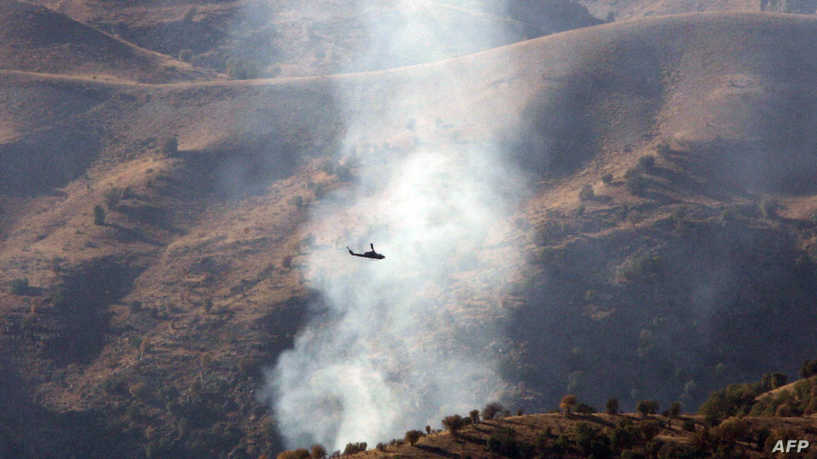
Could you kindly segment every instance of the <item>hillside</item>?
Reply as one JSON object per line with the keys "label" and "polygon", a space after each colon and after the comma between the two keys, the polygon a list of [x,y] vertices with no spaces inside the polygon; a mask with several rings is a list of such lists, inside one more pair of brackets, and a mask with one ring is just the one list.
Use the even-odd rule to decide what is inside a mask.
{"label": "hillside", "polygon": [[605,414],[564,415],[552,413],[503,417],[464,427],[454,436],[449,432],[436,431],[421,437],[413,446],[402,437],[348,457],[412,457],[423,458],[446,457],[590,457],[615,457],[628,454],[643,457],[711,457],[716,454],[730,454],[734,457],[767,457],[777,441],[788,439],[791,435],[808,440],[812,444],[817,438],[813,428],[814,418],[764,418],[754,417],[726,420],[721,427],[706,428],[699,416],[682,416],[675,418],[658,415],[642,416],[634,413],[613,415]]}
{"label": "hillside", "polygon": [[[582,7],[571,0],[552,1],[545,11],[528,11],[526,2],[511,2],[522,7],[515,10],[498,2],[456,2],[440,1],[371,3],[330,0],[264,2],[255,0],[220,2],[201,1],[131,2],[110,9],[108,2],[97,0],[36,0],[36,2],[146,48],[173,57],[183,57],[195,66],[243,77],[248,74],[267,77],[317,75],[373,70],[420,63],[462,55],[542,35],[600,23]],[[383,36],[406,34],[402,42],[387,40]],[[422,48],[417,50],[414,36],[421,36]]]}
{"label": "hillside", "polygon": [[140,48],[112,37],[59,13],[27,3],[10,0],[0,5],[0,60],[3,70],[12,70],[79,75],[97,78],[110,78],[157,83],[182,80],[213,79],[216,73],[193,69],[187,64]]}
{"label": "hillside", "polygon": [[[615,395],[627,410],[646,397],[698,406],[711,390],[774,370],[792,374],[814,349],[817,242],[814,137],[817,19],[805,16],[737,13],[669,16],[578,29],[452,59],[400,68],[324,77],[195,81],[205,73],[164,74],[148,53],[99,33],[46,10],[15,3],[2,7],[19,16],[7,36],[31,49],[52,50],[25,31],[48,19],[79,28],[77,34],[58,35],[70,51],[88,46],[121,46],[147,68],[103,53],[99,71],[93,53],[44,54],[41,63],[29,66],[4,43],[12,66],[1,72],[0,143],[0,361],[0,403],[14,408],[0,416],[0,455],[45,456],[62,449],[85,455],[266,455],[294,445],[282,435],[283,418],[264,400],[265,375],[308,323],[332,325],[323,315],[332,292],[322,289],[324,277],[355,285],[368,268],[348,266],[344,246],[372,235],[408,231],[408,219],[383,231],[368,227],[367,215],[392,215],[382,188],[418,149],[457,150],[466,158],[488,145],[531,186],[507,191],[517,200],[504,217],[486,224],[486,239],[441,262],[446,275],[421,284],[420,295],[441,314],[429,317],[429,330],[457,338],[477,336],[487,322],[501,331],[491,343],[461,339],[399,342],[401,351],[438,346],[441,353],[465,352],[498,361],[504,399],[527,411],[546,411],[568,391],[597,406]],[[451,439],[442,434],[420,442],[449,451]],[[398,268],[401,282],[414,282],[418,266]],[[552,415],[518,419],[522,425],[552,422]],[[393,263],[407,250],[394,243],[386,260]],[[508,285],[495,286],[489,278],[508,275]],[[374,318],[378,327],[407,318]],[[95,223],[95,205],[103,209],[103,219]]]}
{"label": "hillside", "polygon": [[817,10],[817,3],[813,0],[708,0],[686,1],[654,0],[581,0],[580,3],[584,6],[595,16],[601,18],[610,18],[616,20],[624,20],[635,19],[650,16],[702,12],[759,12],[763,11],[781,13],[814,14]]}

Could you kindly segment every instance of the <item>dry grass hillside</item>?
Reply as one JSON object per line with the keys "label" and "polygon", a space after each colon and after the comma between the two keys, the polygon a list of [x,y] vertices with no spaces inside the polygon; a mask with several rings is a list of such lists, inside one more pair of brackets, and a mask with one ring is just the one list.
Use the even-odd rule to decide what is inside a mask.
{"label": "dry grass hillside", "polygon": [[699,0],[692,1],[682,0],[582,0],[579,2],[586,7],[591,13],[600,18],[609,18],[617,20],[627,20],[651,16],[701,12],[758,12],[762,11],[784,13],[814,14],[817,9],[817,3],[812,0]]}
{"label": "dry grass hillside", "polygon": [[[35,0],[41,4],[146,48],[171,56],[183,58],[198,67],[226,72],[239,78],[254,77],[321,75],[395,67],[462,55],[550,33],[599,23],[585,9],[569,0],[552,1],[553,15],[537,15],[486,8],[481,2],[454,2],[440,1],[373,3],[326,0],[269,2],[254,0],[220,2],[184,0],[165,2],[126,2],[111,8],[108,2],[97,0]],[[391,42],[391,46],[381,47],[382,35],[405,29],[408,25],[428,36],[419,54],[410,43]]]}
{"label": "dry grass hillside", "polygon": [[181,80],[214,79],[216,73],[193,69],[190,65],[138,47],[111,36],[59,13],[27,3],[10,0],[0,5],[0,62],[3,70],[13,70],[86,76],[90,78],[110,78],[157,83]]}
{"label": "dry grass hillside", "polygon": [[[193,81],[209,75],[139,49],[50,11],[18,3],[2,5],[0,98],[0,340],[0,404],[14,408],[0,413],[0,456],[47,456],[69,450],[79,456],[208,455],[256,456],[281,450],[273,413],[254,395],[262,385],[261,371],[286,349],[320,295],[303,282],[304,255],[338,250],[307,219],[310,206],[356,178],[358,164],[337,162],[338,148],[382,151],[387,165],[421,144],[497,144],[537,182],[535,191],[514,216],[515,229],[497,242],[522,241],[527,251],[517,262],[525,275],[501,298],[490,298],[491,313],[506,314],[509,331],[503,369],[525,408],[544,410],[568,390],[597,405],[611,395],[632,406],[640,398],[683,399],[692,406],[725,382],[756,377],[771,366],[790,372],[814,350],[814,286],[817,197],[814,125],[817,19],[802,16],[747,14],[700,14],[665,17],[579,29],[436,63],[339,76],[238,81]],[[51,20],[77,31],[49,36],[33,32]],[[352,131],[344,122],[362,112],[374,120],[364,131]],[[420,442],[447,451],[452,440],[440,434]],[[384,112],[382,101],[394,94],[411,94]],[[548,423],[551,415],[509,421]],[[354,224],[337,217],[337,234]],[[464,285],[452,274],[452,289]]]}

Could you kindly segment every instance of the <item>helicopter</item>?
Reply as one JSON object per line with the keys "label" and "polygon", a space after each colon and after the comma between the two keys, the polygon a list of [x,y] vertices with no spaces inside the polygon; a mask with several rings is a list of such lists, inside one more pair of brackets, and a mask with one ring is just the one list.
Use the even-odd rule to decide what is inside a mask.
{"label": "helicopter", "polygon": [[367,258],[376,259],[384,259],[385,256],[376,252],[374,248],[373,243],[370,243],[371,250],[364,253],[354,253],[347,245],[347,249],[350,255]]}

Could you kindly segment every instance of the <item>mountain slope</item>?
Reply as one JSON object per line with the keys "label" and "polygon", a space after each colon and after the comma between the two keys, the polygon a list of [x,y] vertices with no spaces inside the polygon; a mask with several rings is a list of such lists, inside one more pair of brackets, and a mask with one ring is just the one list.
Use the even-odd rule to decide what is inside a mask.
{"label": "mountain slope", "polygon": [[[500,359],[512,396],[527,409],[548,409],[568,390],[595,404],[616,395],[628,406],[645,397],[699,403],[710,389],[776,367],[788,373],[812,354],[814,280],[817,198],[809,177],[815,176],[813,113],[817,20],[808,17],[750,14],[704,14],[656,18],[575,30],[449,60],[390,70],[314,78],[150,84],[3,71],[0,148],[5,186],[0,191],[0,303],[3,374],[0,396],[15,402],[28,424],[2,423],[7,449],[33,455],[112,435],[122,440],[109,451],[172,455],[229,453],[254,455],[282,449],[274,415],[254,393],[263,385],[262,368],[274,362],[322,300],[303,279],[307,254],[319,254],[332,262],[345,244],[340,235],[356,230],[353,209],[331,209],[332,233],[309,220],[309,207],[320,205],[329,192],[344,189],[370,165],[338,160],[337,150],[378,151],[386,169],[423,145],[496,145],[508,163],[525,169],[535,186],[511,218],[516,227],[470,261],[451,260],[450,291],[461,292],[499,257],[522,274],[508,291],[488,298],[460,298],[429,288],[444,310],[502,317],[507,328]],[[85,63],[53,65],[49,57],[43,70],[85,73]],[[70,430],[73,416],[87,416],[98,429]],[[347,121],[363,113],[372,123],[354,131]],[[126,76],[130,64],[118,63],[107,74]],[[69,167],[49,166],[59,149]],[[383,103],[395,94],[407,94],[387,111]],[[105,211],[104,225],[93,223],[97,204]],[[583,185],[591,185],[594,198],[581,200]],[[509,241],[521,241],[524,255],[512,251]],[[36,25],[43,10],[31,10]],[[178,151],[166,139],[178,137]],[[654,153],[652,164],[639,158]]]}
{"label": "mountain slope", "polygon": [[193,69],[187,64],[142,49],[97,31],[66,16],[41,7],[12,0],[0,5],[0,41],[0,61],[4,70],[19,70],[46,73],[73,74],[113,78],[136,81],[161,82],[207,78],[215,78],[215,73]]}

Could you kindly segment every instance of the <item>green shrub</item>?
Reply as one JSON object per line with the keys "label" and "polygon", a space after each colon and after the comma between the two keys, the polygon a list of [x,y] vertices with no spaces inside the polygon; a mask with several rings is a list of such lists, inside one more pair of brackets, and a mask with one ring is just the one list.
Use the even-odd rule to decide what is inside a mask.
{"label": "green shrub", "polygon": [[610,185],[613,181],[613,174],[609,173],[602,175],[602,182],[606,185]]}
{"label": "green shrub", "polygon": [[99,226],[105,225],[105,220],[106,214],[104,209],[101,205],[96,205],[93,210],[94,216],[94,224]]}

